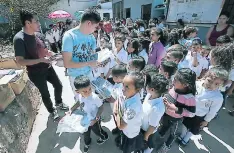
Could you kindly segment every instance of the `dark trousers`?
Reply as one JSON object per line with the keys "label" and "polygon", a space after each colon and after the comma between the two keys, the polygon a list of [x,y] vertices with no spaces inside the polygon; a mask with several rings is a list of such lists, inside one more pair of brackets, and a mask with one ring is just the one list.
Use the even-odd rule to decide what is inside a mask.
{"label": "dark trousers", "polygon": [[54,110],[53,104],[50,98],[50,95],[47,84],[47,81],[51,83],[52,84],[54,88],[55,100],[56,104],[58,104],[62,103],[62,85],[53,67],[51,67],[47,69],[43,69],[42,71],[33,71],[35,72],[30,71],[29,70],[28,75],[30,79],[39,90],[39,91],[41,94],[43,102],[49,113],[52,113]]}
{"label": "dark trousers", "polygon": [[95,134],[103,139],[107,138],[108,136],[108,134],[102,129],[101,125],[101,121],[96,122],[93,126],[91,126],[89,127],[87,132],[86,132],[82,135],[84,135],[84,141],[85,145],[90,145],[91,141],[91,136],[90,138],[91,130],[95,133]]}
{"label": "dark trousers", "polygon": [[56,42],[57,46],[61,52],[62,45],[61,41],[57,41],[59,42]]}
{"label": "dark trousers", "polygon": [[223,92],[221,92],[223,96],[223,100],[222,107],[225,107],[227,96],[227,91]]}
{"label": "dark trousers", "polygon": [[57,50],[56,44],[55,43],[51,43],[50,45],[53,52],[55,53],[59,52]]}
{"label": "dark trousers", "polygon": [[162,123],[162,125],[159,130],[159,133],[162,137],[165,136],[166,132],[169,130],[170,130],[170,134],[166,142],[166,146],[170,148],[175,139],[177,134],[178,134],[179,126],[180,121],[181,123],[181,119],[177,119],[170,116],[166,114],[165,113],[161,121]]}

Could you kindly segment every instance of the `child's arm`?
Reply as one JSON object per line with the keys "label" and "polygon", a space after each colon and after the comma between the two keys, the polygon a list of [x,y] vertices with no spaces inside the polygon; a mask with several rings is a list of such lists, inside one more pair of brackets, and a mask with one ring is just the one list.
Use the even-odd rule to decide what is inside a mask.
{"label": "child's arm", "polygon": [[165,113],[165,108],[164,110],[158,107],[157,109],[157,107],[153,107],[153,108],[149,116],[149,127],[145,134],[144,135],[144,140],[148,141],[149,136],[155,131],[156,127],[158,127],[161,119],[164,113]]}
{"label": "child's arm", "polygon": [[78,100],[70,109],[70,111],[71,115],[74,111],[75,110],[79,107],[80,107],[80,102]]}
{"label": "child's arm", "polygon": [[223,98],[217,98],[215,99],[216,101],[217,102],[213,101],[209,109],[209,111],[206,115],[204,119],[204,121],[209,122],[214,118],[221,107],[222,106]]}
{"label": "child's arm", "polygon": [[98,110],[95,118],[92,120],[90,125],[93,126],[98,120],[99,122],[99,120],[104,108],[103,105],[103,104],[100,98],[96,97],[97,99],[96,103],[98,108]]}
{"label": "child's arm", "polygon": [[123,117],[122,119],[118,113],[116,116],[117,127],[121,130],[123,130],[127,125],[127,124],[123,119]]}
{"label": "child's arm", "polygon": [[202,69],[202,71],[198,79],[200,79],[204,77],[204,76],[208,70],[206,69]]}
{"label": "child's arm", "polygon": [[182,116],[189,117],[193,117],[196,111],[195,99],[190,99],[186,102],[184,102],[188,104],[189,105],[182,107],[178,107],[174,105],[176,104],[168,102],[165,98],[164,100],[164,103],[169,110],[175,111],[176,114],[180,114]]}
{"label": "child's arm", "polygon": [[230,96],[232,93],[234,89],[234,81],[232,81],[232,83],[230,87],[228,88],[226,92],[227,92],[227,96]]}
{"label": "child's arm", "polygon": [[156,127],[151,126],[150,125],[148,129],[145,133],[144,136],[144,140],[148,141],[149,136],[152,134],[153,134],[154,130],[155,132]]}
{"label": "child's arm", "polygon": [[102,104],[98,109],[98,111],[96,115],[96,118],[100,118],[101,115],[104,109],[104,106]]}
{"label": "child's arm", "polygon": [[192,66],[195,67],[197,67],[199,63],[198,64],[197,53],[196,52],[192,52],[193,56]]}

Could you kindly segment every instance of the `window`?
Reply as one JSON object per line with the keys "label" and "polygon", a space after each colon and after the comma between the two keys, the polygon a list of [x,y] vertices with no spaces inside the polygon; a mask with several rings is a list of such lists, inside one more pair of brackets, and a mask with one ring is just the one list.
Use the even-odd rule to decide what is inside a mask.
{"label": "window", "polygon": [[108,20],[110,19],[110,13],[103,13],[103,18],[104,18]]}
{"label": "window", "polygon": [[126,14],[126,18],[130,18],[131,16],[131,8],[126,8],[125,10]]}
{"label": "window", "polygon": [[123,3],[121,0],[120,2],[114,3],[113,6],[113,13],[114,17],[116,17],[120,19],[123,18]]}
{"label": "window", "polygon": [[232,0],[226,0],[223,7],[222,11],[226,11],[229,12],[230,16],[229,22],[230,24],[234,24],[234,1]]}
{"label": "window", "polygon": [[141,18],[144,20],[148,20],[146,21],[150,20],[151,16],[151,10],[152,4],[145,4],[147,5],[142,5],[141,10]]}

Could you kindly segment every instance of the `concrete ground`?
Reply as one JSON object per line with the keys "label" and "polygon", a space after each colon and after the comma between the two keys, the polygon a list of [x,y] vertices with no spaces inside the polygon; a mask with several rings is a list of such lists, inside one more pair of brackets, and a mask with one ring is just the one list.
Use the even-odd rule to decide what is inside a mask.
{"label": "concrete ground", "polygon": [[[26,153],[81,153],[83,149],[84,144],[82,135],[78,133],[64,133],[60,135],[56,134],[57,123],[50,118],[49,114],[43,104],[42,104],[39,109],[34,125]],[[218,118],[215,119],[210,123],[209,128],[205,129],[199,136],[193,137],[193,141],[192,139],[186,148],[181,148],[175,143],[169,153],[230,153],[234,153],[234,117],[229,116],[227,109],[221,111]],[[118,153],[122,152],[114,145],[114,136],[112,136],[110,131],[114,128],[114,124],[110,109],[109,104],[105,104],[105,111],[103,114],[104,121],[103,119],[102,125],[109,134],[110,138],[106,143],[100,146],[95,143],[97,138],[93,133],[92,135],[93,141],[90,149],[90,153]],[[63,85],[63,100],[67,105],[72,106],[74,103],[73,95],[68,78],[64,74],[64,68],[54,66],[55,69]],[[48,84],[51,95],[52,100],[54,101],[54,93],[53,88],[50,83]],[[227,108],[231,108],[231,104],[234,99],[229,99],[227,103]],[[64,112],[59,112],[61,116],[64,115]]]}

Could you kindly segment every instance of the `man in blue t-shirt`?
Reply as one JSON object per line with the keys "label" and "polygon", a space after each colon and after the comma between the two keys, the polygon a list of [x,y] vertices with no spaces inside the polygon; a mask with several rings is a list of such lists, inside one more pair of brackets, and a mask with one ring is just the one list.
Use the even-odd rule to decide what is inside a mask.
{"label": "man in blue t-shirt", "polygon": [[67,73],[69,77],[72,88],[74,93],[75,93],[74,82],[75,77],[82,75],[90,76],[89,77],[91,81],[93,77],[92,71],[92,67],[96,67],[98,63],[97,62],[97,61],[92,59],[93,56],[91,56],[95,53],[96,45],[96,41],[93,35],[92,34],[96,29],[101,19],[98,13],[94,11],[90,10],[88,10],[82,15],[81,20],[81,22],[79,26],[69,30],[64,35],[62,43],[62,52],[64,61],[64,65],[67,69]]}

